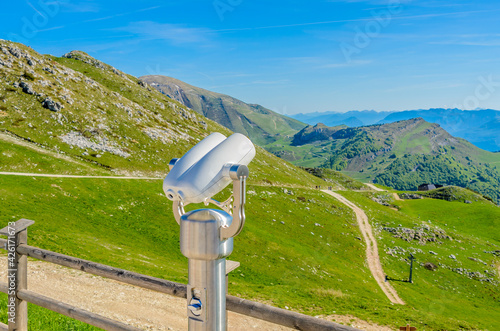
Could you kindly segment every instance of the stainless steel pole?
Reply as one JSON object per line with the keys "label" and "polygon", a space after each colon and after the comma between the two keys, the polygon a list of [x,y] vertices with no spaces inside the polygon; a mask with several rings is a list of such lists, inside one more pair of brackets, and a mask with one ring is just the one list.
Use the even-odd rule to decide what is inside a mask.
{"label": "stainless steel pole", "polygon": [[226,304],[225,300],[226,292],[225,269],[225,259],[221,259],[208,261],[189,259],[189,277],[188,296],[192,296],[188,300],[188,326],[190,331],[214,330],[221,331],[226,331]]}
{"label": "stainless steel pole", "polygon": [[221,240],[221,227],[229,226],[232,221],[231,215],[221,210],[201,209],[184,214],[180,219],[180,245],[182,254],[189,259],[189,268],[187,302],[187,310],[189,331],[227,331],[226,316],[226,279],[225,268],[226,262],[225,258],[231,254],[233,249],[233,239]]}

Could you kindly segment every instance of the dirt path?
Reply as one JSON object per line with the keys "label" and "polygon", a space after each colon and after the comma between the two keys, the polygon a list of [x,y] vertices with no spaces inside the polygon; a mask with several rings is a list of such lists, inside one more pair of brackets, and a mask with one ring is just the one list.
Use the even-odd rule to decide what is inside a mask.
{"label": "dirt path", "polygon": [[[144,330],[187,330],[186,305],[186,300],[122,283],[49,263],[29,260],[28,265],[28,288],[38,293],[86,310],[135,326]],[[228,312],[228,330],[242,330],[283,331],[291,329],[235,313]],[[339,323],[348,324],[356,328],[369,331],[391,331],[391,328],[366,322],[349,315],[320,316],[321,318]],[[6,279],[6,269],[0,268],[0,282],[4,283]],[[3,253],[0,258],[6,258]]]}
{"label": "dirt path", "polygon": [[365,185],[376,191],[383,192],[384,190],[379,188],[374,185],[370,183],[364,183],[364,185]]}
{"label": "dirt path", "polygon": [[[381,192],[386,192],[386,190],[381,189],[370,183],[363,183],[367,186],[371,188],[376,191]],[[392,193],[393,196],[395,200],[399,201],[403,201],[405,200],[401,199],[397,193]]]}
{"label": "dirt path", "polygon": [[396,291],[389,283],[385,282],[385,274],[381,265],[379,256],[377,243],[367,216],[362,209],[361,209],[353,203],[339,194],[331,191],[324,190],[322,191],[334,197],[341,202],[346,205],[354,211],[361,231],[366,244],[366,255],[369,268],[373,276],[383,291],[392,303],[401,304],[405,304],[401,298],[398,295]]}

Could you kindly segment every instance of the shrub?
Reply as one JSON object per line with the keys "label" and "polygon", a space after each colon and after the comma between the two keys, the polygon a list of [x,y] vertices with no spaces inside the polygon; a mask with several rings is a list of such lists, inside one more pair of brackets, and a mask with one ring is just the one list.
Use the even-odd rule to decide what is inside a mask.
{"label": "shrub", "polygon": [[31,73],[26,71],[23,73],[23,77],[27,79],[27,80],[34,81],[36,79],[34,75]]}

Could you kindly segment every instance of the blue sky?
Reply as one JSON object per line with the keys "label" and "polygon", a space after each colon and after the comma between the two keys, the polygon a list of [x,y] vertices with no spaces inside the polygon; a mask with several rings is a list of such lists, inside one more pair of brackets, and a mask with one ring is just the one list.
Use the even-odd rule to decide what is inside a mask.
{"label": "blue sky", "polygon": [[196,86],[230,95],[250,103],[257,103],[281,113],[291,114],[302,112],[374,109],[378,111],[444,107],[500,109],[500,4],[496,1],[376,0],[269,1],[249,0],[120,1],[19,0],[2,3],[0,38],[23,42],[40,52],[59,56],[72,50],[81,50],[134,76],[157,74],[172,76]]}

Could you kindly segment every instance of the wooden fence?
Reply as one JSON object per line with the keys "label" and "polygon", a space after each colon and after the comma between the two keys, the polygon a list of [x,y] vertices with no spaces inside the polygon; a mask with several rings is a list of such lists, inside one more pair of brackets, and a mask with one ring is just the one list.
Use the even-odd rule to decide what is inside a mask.
{"label": "wooden fence", "polygon": [[[0,247],[8,251],[7,261],[8,277],[8,284],[0,284],[0,291],[8,294],[8,303],[7,312],[16,314],[15,321],[9,318],[8,326],[0,322],[0,330],[19,331],[27,331],[28,313],[27,302],[31,303],[105,330],[128,331],[140,329],[64,303],[36,293],[27,289],[27,256],[49,262],[140,287],[183,298],[187,297],[187,285],[173,282],[69,256],[27,245],[27,229],[34,221],[22,219],[0,230],[0,235],[8,236],[8,240],[0,239]],[[357,329],[294,312],[228,295],[226,299],[227,310],[298,330],[312,330],[353,331]]]}

